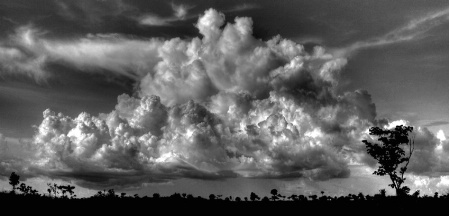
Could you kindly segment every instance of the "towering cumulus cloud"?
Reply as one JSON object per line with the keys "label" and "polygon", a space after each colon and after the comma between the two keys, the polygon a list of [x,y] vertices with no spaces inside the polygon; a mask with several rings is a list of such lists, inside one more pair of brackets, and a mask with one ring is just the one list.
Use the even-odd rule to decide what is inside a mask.
{"label": "towering cumulus cloud", "polygon": [[[178,38],[153,43],[149,50],[155,50],[155,55],[147,55],[154,68],[140,76],[138,97],[119,95],[117,105],[111,113],[94,116],[83,112],[75,119],[47,109],[43,114],[43,120],[29,146],[36,150],[25,161],[21,171],[29,174],[75,179],[79,185],[91,187],[138,185],[144,182],[158,182],[181,178],[220,179],[237,177],[266,178],[285,178],[304,177],[321,180],[333,178],[347,178],[350,174],[348,164],[362,164],[375,165],[374,161],[366,154],[361,139],[368,139],[368,128],[372,126],[387,126],[387,120],[377,120],[375,107],[368,92],[361,90],[352,92],[338,93],[340,71],[347,63],[346,59],[334,57],[323,48],[317,47],[311,52],[306,52],[301,44],[277,36],[266,42],[252,37],[252,20],[248,18],[236,18],[233,23],[226,23],[223,14],[211,9],[201,16],[196,25],[202,37],[185,40]],[[422,155],[435,154],[432,146],[424,144]],[[448,142],[443,146],[433,146],[448,153]],[[418,164],[413,172],[421,173],[423,169]],[[86,65],[92,67],[104,67],[108,64]],[[422,131],[423,137],[430,135],[428,131]]]}

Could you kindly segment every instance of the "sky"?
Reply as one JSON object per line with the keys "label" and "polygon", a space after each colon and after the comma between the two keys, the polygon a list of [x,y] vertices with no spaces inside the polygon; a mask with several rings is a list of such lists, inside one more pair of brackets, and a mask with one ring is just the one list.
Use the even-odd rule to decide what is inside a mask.
{"label": "sky", "polygon": [[448,1],[272,1],[135,1],[101,0],[79,1],[49,0],[40,1],[0,0],[0,189],[9,190],[7,178],[14,171],[30,184],[45,192],[48,181],[76,184],[79,194],[88,196],[100,190],[109,188],[142,195],[150,195],[156,192],[166,195],[183,192],[206,196],[211,193],[245,197],[252,192],[267,194],[273,187],[285,194],[318,194],[321,190],[333,196],[362,192],[373,194],[384,188],[393,194],[388,177],[371,175],[377,167],[376,161],[367,154],[362,139],[375,140],[368,133],[369,127],[391,128],[400,124],[413,126],[416,148],[408,168],[406,185],[423,193],[448,192],[449,84]]}

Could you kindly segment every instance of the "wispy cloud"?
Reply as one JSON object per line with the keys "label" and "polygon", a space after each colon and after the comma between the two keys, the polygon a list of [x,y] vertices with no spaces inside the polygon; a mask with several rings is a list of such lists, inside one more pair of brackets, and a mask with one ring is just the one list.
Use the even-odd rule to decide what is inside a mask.
{"label": "wispy cloud", "polygon": [[34,78],[39,82],[45,79],[44,78],[48,77],[43,68],[46,58],[45,56],[31,57],[21,50],[17,48],[13,47],[0,46],[0,67],[1,71],[0,74],[0,78],[4,74],[17,74],[16,72],[20,72],[18,74],[25,75]]}
{"label": "wispy cloud", "polygon": [[188,18],[195,17],[193,16],[188,16],[188,11],[195,6],[190,6],[182,4],[178,5],[172,3],[171,5],[173,12],[172,16],[167,17],[163,17],[153,14],[149,13],[141,16],[137,18],[139,24],[149,26],[165,26],[169,25],[173,22],[184,20]]}
{"label": "wispy cloud", "polygon": [[[143,15],[137,18],[139,24],[149,26],[168,26],[175,22],[194,18],[198,18],[199,14],[188,14],[189,10],[196,6],[192,6],[183,4],[178,5],[173,3],[171,5],[173,12],[172,16],[166,17],[162,17],[155,14],[149,13]],[[224,13],[231,12],[236,12],[250,10],[259,8],[260,6],[256,4],[246,3],[242,4],[238,4],[226,10],[223,10]]]}
{"label": "wispy cloud", "polygon": [[15,34],[10,35],[9,39],[0,44],[0,75],[24,75],[33,78],[37,81],[45,81],[50,75],[46,68],[47,63],[52,62],[57,62],[73,66],[84,71],[91,72],[101,70],[106,70],[120,76],[124,76],[133,79],[138,80],[152,69],[159,60],[158,55],[158,49],[163,42],[157,38],[143,39],[130,38],[124,35],[118,34],[89,34],[79,39],[61,40],[46,37],[46,33],[31,25],[18,27]]}
{"label": "wispy cloud", "polygon": [[224,10],[224,12],[234,12],[250,10],[259,8],[260,6],[256,4],[246,3],[242,4],[240,4],[233,7],[227,10]]}
{"label": "wispy cloud", "polygon": [[58,9],[57,13],[65,19],[75,21],[82,25],[86,25],[99,24],[108,21],[107,17],[115,16],[120,16],[135,13],[139,10],[133,6],[128,4],[121,0],[97,1],[86,1],[82,0],[78,1],[67,1],[57,0],[59,1],[54,1]]}
{"label": "wispy cloud", "polygon": [[438,120],[434,121],[429,121],[425,124],[422,126],[429,127],[435,126],[448,125],[449,123],[449,121],[443,120]]}
{"label": "wispy cloud", "polygon": [[356,42],[346,47],[337,49],[334,52],[335,55],[342,56],[346,56],[350,55],[354,52],[361,49],[392,44],[395,43],[404,42],[419,39],[425,37],[427,32],[436,27],[448,21],[449,17],[449,10],[447,9],[445,10],[439,11],[432,13],[426,15],[412,20],[408,23],[385,34],[379,37],[375,37],[367,40],[361,41]]}

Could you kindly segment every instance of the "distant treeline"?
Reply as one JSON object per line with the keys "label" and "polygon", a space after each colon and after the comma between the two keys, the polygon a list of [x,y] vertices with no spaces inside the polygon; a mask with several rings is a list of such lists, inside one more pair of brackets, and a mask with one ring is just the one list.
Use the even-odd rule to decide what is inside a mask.
{"label": "distant treeline", "polygon": [[151,196],[128,195],[124,193],[116,193],[113,189],[98,191],[94,196],[83,198],[77,198],[73,191],[76,187],[69,185],[48,184],[47,194],[40,194],[31,187],[19,182],[19,176],[12,172],[10,179],[12,190],[0,192],[0,202],[7,213],[24,214],[38,213],[53,214],[82,214],[86,213],[115,214],[144,213],[148,214],[161,213],[179,214],[184,213],[207,214],[282,214],[292,212],[296,214],[330,214],[339,215],[343,214],[374,215],[434,215],[438,214],[449,215],[449,194],[440,194],[436,192],[433,196],[425,195],[421,196],[419,191],[403,196],[388,196],[383,188],[377,195],[350,194],[343,196],[327,196],[323,190],[320,196],[316,195],[305,196],[297,195],[284,196],[275,189],[270,190],[271,196],[261,197],[255,193],[251,192],[248,197],[235,197],[210,194],[208,198],[182,193],[176,193],[165,197],[155,193]]}

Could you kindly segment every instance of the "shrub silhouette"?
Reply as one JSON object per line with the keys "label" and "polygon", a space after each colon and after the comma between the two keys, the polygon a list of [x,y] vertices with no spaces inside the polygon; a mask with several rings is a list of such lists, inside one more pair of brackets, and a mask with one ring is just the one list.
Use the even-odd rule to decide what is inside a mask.
{"label": "shrub silhouette", "polygon": [[[408,194],[410,189],[406,186],[402,187],[402,185],[406,179],[404,175],[414,150],[414,137],[409,140],[409,133],[413,131],[413,127],[400,125],[392,129],[382,129],[378,127],[373,127],[369,129],[370,134],[379,137],[377,140],[381,142],[380,144],[375,143],[371,143],[366,140],[361,140],[366,146],[368,154],[378,161],[379,165],[378,169],[372,174],[383,176],[388,174],[392,182],[389,186],[395,189],[397,196],[403,196]],[[409,154],[406,155],[402,145],[409,147]],[[402,163],[405,166],[400,166]],[[399,171],[400,175],[396,173]]]}

